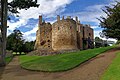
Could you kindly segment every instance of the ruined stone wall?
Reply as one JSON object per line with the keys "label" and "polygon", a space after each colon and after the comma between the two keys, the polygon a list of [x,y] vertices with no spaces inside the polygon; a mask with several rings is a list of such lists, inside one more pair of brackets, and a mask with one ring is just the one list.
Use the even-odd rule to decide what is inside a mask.
{"label": "ruined stone wall", "polygon": [[35,49],[52,49],[52,25],[50,23],[40,22],[42,21],[40,16],[39,23],[39,27],[36,33],[36,38]]}
{"label": "ruined stone wall", "polygon": [[40,37],[40,31],[38,29],[36,32],[36,40],[35,44],[34,49],[38,49],[38,48],[40,45],[40,39],[39,41]]}
{"label": "ruined stone wall", "polygon": [[[84,39],[86,39],[88,40],[89,37],[92,41],[94,37],[93,29],[92,28],[91,29],[89,25],[85,25],[84,28]],[[88,41],[87,41],[87,45],[85,47],[87,50],[88,46]]]}
{"label": "ruined stone wall", "polygon": [[52,31],[51,33],[52,29],[52,25],[48,23],[45,23],[41,25],[40,28],[40,44],[39,48],[44,49],[51,49],[52,47]]}
{"label": "ruined stone wall", "polygon": [[[94,37],[93,33],[93,29],[88,25],[82,25],[78,19],[78,17],[74,18],[76,19],[74,21],[69,15],[65,20],[63,15],[62,20],[60,20],[60,16],[57,16],[57,21],[51,25],[50,23],[46,23],[42,21],[42,16],[39,16],[39,25],[38,29],[36,33],[36,38],[35,49],[45,49],[50,50],[48,49],[59,50],[66,50],[79,49],[83,50],[81,49],[88,49],[88,41],[87,41],[89,37],[92,41]],[[86,40],[86,45],[82,44],[84,43],[84,40]]]}
{"label": "ruined stone wall", "polygon": [[70,19],[70,17],[67,19],[59,20],[59,16],[58,19],[58,21],[54,23],[53,22],[52,29],[52,46],[53,50],[66,50],[73,49],[77,49],[77,34],[76,29],[77,25],[76,27],[76,22],[74,20]]}

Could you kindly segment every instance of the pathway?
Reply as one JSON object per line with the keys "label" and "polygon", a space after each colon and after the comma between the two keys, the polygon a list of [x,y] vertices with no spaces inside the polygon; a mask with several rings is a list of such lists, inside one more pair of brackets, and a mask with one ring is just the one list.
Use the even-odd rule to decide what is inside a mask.
{"label": "pathway", "polygon": [[120,51],[120,49],[116,48],[117,49],[113,49],[106,52],[95,57],[96,58],[91,59],[88,61],[82,64],[76,68],[73,69],[68,71],[62,72],[48,73],[50,72],[37,72],[25,70],[21,68],[19,64],[19,60],[17,56],[5,67],[4,72],[3,69],[0,69],[0,80],[99,80],[101,76],[107,68],[111,63],[113,59],[114,59],[116,55],[115,53],[118,51]]}

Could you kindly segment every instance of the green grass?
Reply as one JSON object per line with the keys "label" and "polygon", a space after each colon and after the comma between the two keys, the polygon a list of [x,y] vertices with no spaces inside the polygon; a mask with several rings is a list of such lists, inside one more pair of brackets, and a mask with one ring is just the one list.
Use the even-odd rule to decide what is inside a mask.
{"label": "green grass", "polygon": [[45,71],[53,72],[56,71],[63,71],[71,69],[77,66],[93,57],[94,57],[99,54],[104,52],[114,47],[109,46],[111,47],[107,47],[92,49],[82,51],[74,52],[68,54],[66,53],[67,54],[62,54],[50,56],[31,56],[23,55],[25,56],[20,56],[20,61],[21,67],[29,70]]}
{"label": "green grass", "polygon": [[6,57],[5,60],[7,64],[11,61],[13,57]]}
{"label": "green grass", "polygon": [[120,80],[120,51],[118,54],[117,52],[117,57],[113,60],[112,64],[109,66],[107,70],[102,77],[101,80]]}

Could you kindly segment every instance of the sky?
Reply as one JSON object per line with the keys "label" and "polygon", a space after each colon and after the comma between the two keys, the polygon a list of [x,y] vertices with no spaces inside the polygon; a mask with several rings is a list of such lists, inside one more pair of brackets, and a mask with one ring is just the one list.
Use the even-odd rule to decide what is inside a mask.
{"label": "sky", "polygon": [[[99,34],[102,30],[103,29],[99,27],[99,21],[96,19],[101,17],[99,16],[103,16],[106,17],[106,14],[101,10],[106,8],[104,7],[113,4],[115,4],[114,0],[38,0],[38,4],[40,4],[40,6],[38,8],[32,7],[27,10],[21,9],[23,10],[17,10],[21,13],[17,14],[19,15],[19,17],[14,14],[9,13],[11,20],[8,20],[8,25],[9,27],[7,33],[8,35],[12,33],[14,29],[19,29],[23,34],[23,38],[27,41],[31,41],[36,39],[36,32],[38,28],[38,21],[39,15],[42,15],[44,20],[47,22],[55,23],[57,15],[64,16],[72,16],[72,18],[75,18],[75,16],[78,16],[79,20],[80,20],[81,24],[90,24],[91,26],[94,30],[94,37],[98,36],[99,38]],[[113,39],[109,39],[114,41],[116,41]],[[8,0],[9,2],[12,0]]]}

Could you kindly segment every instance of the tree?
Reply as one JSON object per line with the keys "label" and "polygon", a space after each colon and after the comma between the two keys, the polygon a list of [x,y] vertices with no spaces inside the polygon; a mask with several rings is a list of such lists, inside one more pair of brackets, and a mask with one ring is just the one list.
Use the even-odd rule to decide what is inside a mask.
{"label": "tree", "polygon": [[100,27],[103,28],[104,28],[102,32],[103,34],[104,35],[109,38],[114,38],[118,40],[120,40],[120,2],[115,2],[118,4],[110,6],[105,6],[106,9],[104,10],[103,8],[103,10],[107,15],[107,17],[101,17],[101,19],[99,19],[100,23]]}
{"label": "tree", "polygon": [[21,31],[16,29],[13,31],[14,32],[10,34],[7,38],[7,50],[11,50],[15,52],[22,52],[23,50],[24,43],[23,34],[20,32]]}
{"label": "tree", "polygon": [[29,41],[31,42],[26,41],[26,43],[24,39],[23,40],[23,35],[20,30],[15,29],[13,32],[13,33],[10,34],[7,38],[7,50],[12,50],[14,52],[21,52],[19,53],[24,52],[29,52],[34,50],[34,47],[35,41]]}
{"label": "tree", "polygon": [[0,66],[5,66],[5,62],[6,48],[6,41],[7,27],[7,0],[1,0],[1,6],[0,4],[1,12],[1,16],[0,14],[1,18],[1,24],[0,28],[1,32],[1,48],[0,61]]}
{"label": "tree", "polygon": [[22,52],[28,52],[26,53],[33,51],[34,49],[34,47],[35,41],[33,41],[27,42],[29,41],[25,42],[24,47],[24,51]]}
{"label": "tree", "polygon": [[13,13],[20,13],[16,10],[19,9],[27,9],[31,7],[38,7],[39,5],[38,3],[37,5],[37,0],[13,0],[12,2],[8,3],[8,10]]}
{"label": "tree", "polygon": [[37,4],[37,0],[14,0],[11,2],[9,4],[7,0],[1,0],[1,5],[0,5],[2,9],[1,10],[1,28],[0,26],[1,34],[1,44],[2,42],[1,47],[0,62],[0,66],[5,66],[5,62],[6,48],[6,41],[7,27],[7,20],[8,16],[7,15],[7,11],[11,11],[13,13],[18,13],[17,9],[19,8],[20,9],[27,9],[31,7],[36,7],[40,6]]}
{"label": "tree", "polygon": [[98,48],[103,46],[103,40],[98,37],[95,37],[95,47]]}

